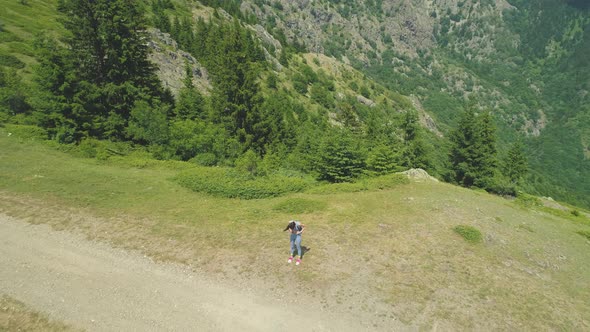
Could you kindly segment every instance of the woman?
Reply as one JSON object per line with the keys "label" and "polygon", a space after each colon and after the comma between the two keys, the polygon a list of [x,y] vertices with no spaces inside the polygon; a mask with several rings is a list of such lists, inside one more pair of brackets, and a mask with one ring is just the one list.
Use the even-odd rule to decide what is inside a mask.
{"label": "woman", "polygon": [[301,262],[302,253],[301,252],[301,235],[305,229],[305,225],[295,220],[291,220],[287,226],[284,230],[285,231],[289,230],[290,234],[290,256],[287,263],[291,263],[293,261],[294,247],[297,246],[297,254],[296,265],[299,265]]}

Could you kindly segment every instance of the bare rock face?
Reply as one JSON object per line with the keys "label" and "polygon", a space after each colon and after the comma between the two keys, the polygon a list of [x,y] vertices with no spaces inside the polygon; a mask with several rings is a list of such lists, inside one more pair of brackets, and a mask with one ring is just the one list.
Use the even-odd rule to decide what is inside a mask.
{"label": "bare rock face", "polygon": [[361,95],[357,95],[357,101],[367,106],[372,107],[376,106],[376,103],[372,100]]}
{"label": "bare rock face", "polygon": [[265,55],[265,59],[273,64],[273,68],[278,71],[282,71],[283,67],[278,60],[278,58],[282,49],[282,46],[279,41],[274,38],[265,28],[258,24],[250,26],[250,28],[262,42],[263,50]]}
{"label": "bare rock face", "polygon": [[194,86],[202,93],[206,95],[210,92],[211,86],[206,69],[190,54],[179,49],[177,43],[168,33],[164,33],[157,29],[149,29],[150,40],[147,44],[151,50],[149,60],[157,66],[157,74],[162,83],[165,88],[169,88],[174,96],[177,97],[180,90],[183,86],[183,81],[186,75],[186,63],[191,69]]}
{"label": "bare rock face", "polygon": [[538,116],[539,115],[537,119],[526,119],[523,127],[523,131],[528,135],[530,136],[537,137],[541,135],[541,131],[546,127],[547,123],[547,117],[543,111],[541,110],[537,110]]}
{"label": "bare rock face", "polygon": [[411,100],[414,107],[418,112],[420,124],[439,137],[443,137],[442,132],[438,128],[434,120],[423,108],[421,103],[417,97],[411,95]]}
{"label": "bare rock face", "polygon": [[428,181],[439,182],[439,180],[429,175],[425,170],[418,168],[414,169],[410,169],[400,173],[405,175],[410,179],[411,179],[419,181]]}

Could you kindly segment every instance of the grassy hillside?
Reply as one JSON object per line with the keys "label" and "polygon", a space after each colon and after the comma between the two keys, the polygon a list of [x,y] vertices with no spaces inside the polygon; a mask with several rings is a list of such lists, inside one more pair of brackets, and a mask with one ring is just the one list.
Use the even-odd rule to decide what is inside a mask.
{"label": "grassy hillside", "polygon": [[57,1],[53,0],[47,1],[36,0],[18,1],[1,0],[0,5],[3,9],[0,15],[0,66],[4,66],[17,69],[26,79],[30,79],[32,74],[32,66],[37,63],[33,46],[33,41],[41,32],[50,36],[56,37],[64,34],[65,32],[62,25],[56,20],[57,14],[56,6]]}
{"label": "grassy hillside", "polygon": [[[0,138],[0,212],[36,223],[47,223],[58,229],[81,232],[91,238],[109,242],[117,246],[139,250],[158,260],[180,262],[276,296],[284,293],[284,285],[294,282],[301,283],[302,299],[321,302],[325,309],[350,313],[385,330],[393,318],[413,327],[459,329],[536,329],[583,330],[589,328],[590,269],[587,263],[590,259],[590,223],[587,212],[552,203],[553,208],[543,206],[542,201],[532,197],[510,200],[437,182],[414,181],[389,188],[347,193],[347,188],[335,185],[318,193],[306,192],[267,199],[246,200],[221,198],[187,190],[172,180],[178,173],[196,166],[180,162],[139,161],[125,158],[89,159],[72,156],[29,138],[10,136],[2,129]],[[288,236],[281,232],[289,219],[297,218],[308,226],[303,242],[307,249],[302,265],[295,270],[285,262],[288,255]],[[466,240],[454,229],[460,225],[473,227],[481,233],[481,240],[474,243]]]}

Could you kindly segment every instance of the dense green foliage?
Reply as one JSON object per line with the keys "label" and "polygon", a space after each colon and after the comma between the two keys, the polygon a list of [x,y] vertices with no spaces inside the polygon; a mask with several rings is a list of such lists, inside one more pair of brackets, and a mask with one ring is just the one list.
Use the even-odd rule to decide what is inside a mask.
{"label": "dense green foliage", "polygon": [[513,143],[507,153],[502,163],[502,172],[512,183],[517,184],[527,173],[528,169],[528,165],[526,157],[523,151],[522,142],[518,141]]}
{"label": "dense green foliage", "polygon": [[[378,42],[368,39],[367,59],[350,58],[351,63],[372,77],[376,82],[344,70],[337,79],[317,57],[310,61],[297,54],[305,49],[296,36],[288,38],[277,22],[283,5],[279,2],[253,1],[262,11],[271,10],[279,16],[251,12],[238,1],[205,1],[200,4],[214,8],[205,15],[193,15],[202,6],[171,0],[152,0],[146,5],[137,1],[100,1],[59,0],[57,8],[60,18],[44,25],[14,23],[12,18],[0,31],[0,42],[11,45],[0,49],[0,122],[42,127],[48,138],[66,144],[87,144],[96,140],[123,141],[155,158],[182,160],[205,166],[232,166],[253,177],[269,177],[287,171],[302,172],[327,182],[354,182],[366,176],[377,176],[411,168],[423,168],[435,176],[469,187],[476,186],[501,194],[515,194],[517,188],[588,205],[588,159],[582,147],[590,145],[590,111],[581,90],[588,89],[588,61],[583,50],[589,50],[588,17],[578,9],[552,3],[513,2],[519,10],[505,11],[505,21],[465,20],[465,11],[434,12],[437,49],[418,50],[415,58],[397,51],[390,36],[382,35],[385,52],[378,51]],[[155,74],[156,68],[148,59],[147,27],[151,25],[170,34],[182,50],[189,52],[206,68],[212,87],[209,91],[199,90],[193,85],[191,68],[187,61],[184,86],[175,97],[162,87]],[[476,61],[468,61],[469,50],[461,45],[495,24],[501,28],[493,41],[498,60],[479,56]],[[393,13],[384,11],[382,1],[361,2],[349,0],[328,2],[346,19],[359,10],[384,20]],[[396,92],[418,96],[448,138],[442,138],[424,129],[412,102]],[[342,57],[352,46],[345,31],[326,26],[321,28],[336,35],[325,46],[325,52]],[[550,121],[540,136],[521,137],[523,145],[508,146],[521,127],[543,121],[543,115]],[[247,24],[260,23],[280,44],[272,44]],[[451,89],[446,79],[461,71],[462,91]],[[474,108],[493,110],[493,115],[486,113],[467,119]],[[506,41],[516,33],[525,41],[516,46]],[[535,17],[542,5],[555,11]],[[533,93],[530,81],[542,87],[543,94]],[[467,108],[464,101],[468,93],[474,102]],[[41,34],[41,27],[52,27],[50,33]],[[27,26],[27,35],[13,26]],[[530,26],[537,27],[540,33],[531,33]],[[111,154],[100,153],[95,157],[106,158]],[[524,71],[524,75],[517,74],[516,65]],[[31,6],[24,6],[23,12],[31,12]]]}
{"label": "dense green foliage", "polygon": [[469,108],[462,116],[457,127],[451,134],[451,140],[453,144],[450,157],[454,173],[454,180],[461,185],[468,187],[474,186],[485,188],[489,187],[495,174],[497,161],[496,156],[495,135],[489,112],[480,115],[476,115],[473,109]]}
{"label": "dense green foliage", "polygon": [[[430,16],[435,20],[434,31],[438,46],[426,51],[417,49],[418,58],[412,58],[393,47],[370,61],[366,70],[371,76],[388,87],[406,94],[415,94],[421,96],[424,108],[431,112],[443,127],[455,126],[467,95],[476,98],[479,105],[494,112],[495,119],[499,119],[497,135],[500,150],[508,150],[511,142],[521,139],[530,172],[519,181],[527,190],[536,194],[549,195],[578,204],[590,206],[590,160],[588,152],[590,133],[588,92],[590,87],[590,11],[578,2],[513,0],[509,1],[513,8],[504,9],[501,16],[492,12],[497,9],[492,2],[459,2],[457,8],[433,11]],[[367,67],[366,61],[352,61],[360,69]],[[339,54],[346,54],[346,50],[339,49]],[[401,71],[393,63],[401,64]],[[532,130],[535,125],[539,127],[538,131]]]}
{"label": "dense green foliage", "polygon": [[192,190],[199,192],[203,192],[221,197],[234,198],[253,199],[279,196],[286,193],[300,192],[313,184],[313,180],[294,176],[288,176],[276,174],[265,177],[254,177],[250,174],[241,172],[230,168],[196,168],[184,172],[180,174],[175,178],[178,183]]}

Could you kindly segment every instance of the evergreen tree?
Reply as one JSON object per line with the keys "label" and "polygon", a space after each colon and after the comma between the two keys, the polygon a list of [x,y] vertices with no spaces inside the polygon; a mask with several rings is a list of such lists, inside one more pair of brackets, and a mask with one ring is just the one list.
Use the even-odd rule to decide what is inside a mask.
{"label": "evergreen tree", "polygon": [[422,137],[422,128],[419,123],[419,118],[417,112],[413,111],[406,111],[402,125],[404,143],[404,147],[402,151],[402,165],[408,168],[420,168],[428,170],[430,167],[430,162],[428,156],[428,152],[424,141]]}
{"label": "evergreen tree", "polygon": [[385,174],[393,172],[397,170],[400,164],[400,158],[399,154],[395,152],[392,148],[384,144],[379,144],[371,150],[368,156],[367,161],[367,168],[369,172],[378,175]]}
{"label": "evergreen tree", "polygon": [[184,80],[183,79],[184,87],[180,91],[174,112],[177,118],[185,120],[189,119],[193,120],[198,118],[203,120],[206,118],[205,105],[205,100],[201,93],[196,89],[192,80],[193,76],[191,66],[186,61],[185,66],[185,70],[186,74]]}
{"label": "evergreen tree", "polygon": [[319,180],[325,180],[331,182],[349,182],[355,179],[361,174],[364,167],[364,157],[359,145],[353,138],[351,134],[345,131],[340,131],[333,135],[325,135],[319,149],[319,158],[316,165],[316,170],[319,174]]}
{"label": "evergreen tree", "polygon": [[476,178],[474,182],[474,185],[481,188],[489,188],[493,183],[497,167],[496,129],[490,112],[485,112],[478,117],[477,125],[478,135],[477,145],[474,150],[477,151],[476,165],[474,165],[476,170]]}
{"label": "evergreen tree", "polygon": [[495,129],[492,122],[491,116],[488,112],[478,118],[472,108],[468,108],[461,116],[458,126],[451,134],[451,142],[452,146],[451,151],[450,158],[456,182],[466,187],[477,186],[485,188],[492,184],[493,179],[496,168],[496,164]]}
{"label": "evergreen tree", "polygon": [[170,103],[169,97],[165,94],[155,73],[155,67],[147,60],[148,50],[145,40],[147,38],[144,17],[141,7],[136,0],[98,0],[94,1],[76,0],[60,0],[58,8],[63,14],[63,24],[71,33],[67,41],[69,52],[67,62],[72,63],[71,72],[66,74],[73,94],[64,96],[69,103],[68,107],[64,108],[64,117],[73,121],[76,125],[76,131],[99,137],[123,138],[130,112],[137,100],[148,100],[155,97],[165,99]]}
{"label": "evergreen tree", "polygon": [[519,140],[514,143],[511,146],[502,162],[502,171],[505,176],[514,184],[518,184],[521,179],[525,176],[528,170],[528,164],[527,159],[523,151],[523,146],[520,140]]}
{"label": "evergreen tree", "polygon": [[207,61],[214,85],[214,89],[212,93],[212,105],[215,116],[214,120],[223,124],[230,133],[238,138],[246,148],[253,148],[259,151],[263,148],[261,144],[263,134],[255,129],[255,125],[261,120],[259,106],[262,100],[259,94],[258,73],[255,63],[263,59],[260,49],[246,29],[242,27],[238,21],[234,20],[233,25],[223,25],[218,33],[220,38],[207,46],[212,50],[211,54],[217,55]]}
{"label": "evergreen tree", "polygon": [[4,69],[4,67],[0,66],[0,121],[2,121],[4,117],[13,116],[20,114],[25,114],[31,112],[31,106],[27,100],[26,88],[22,81],[20,76],[18,76],[15,69]]}

